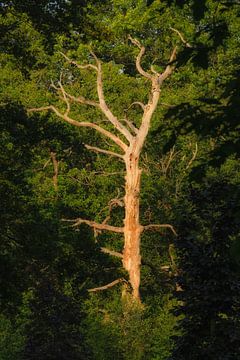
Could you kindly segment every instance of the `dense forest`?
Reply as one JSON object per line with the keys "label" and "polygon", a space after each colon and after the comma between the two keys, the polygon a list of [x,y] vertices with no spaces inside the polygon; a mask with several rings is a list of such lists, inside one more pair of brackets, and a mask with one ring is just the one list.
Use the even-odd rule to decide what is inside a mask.
{"label": "dense forest", "polygon": [[240,121],[240,0],[54,0],[6,0],[0,2],[0,60],[1,68],[0,87],[1,129],[0,174],[1,222],[0,245],[0,360],[235,360],[240,359]]}

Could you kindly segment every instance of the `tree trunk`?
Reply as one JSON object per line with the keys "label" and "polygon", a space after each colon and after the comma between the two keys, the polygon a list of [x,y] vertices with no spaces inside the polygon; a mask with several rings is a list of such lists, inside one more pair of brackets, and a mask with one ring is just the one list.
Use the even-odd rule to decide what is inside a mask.
{"label": "tree trunk", "polygon": [[123,267],[129,273],[129,281],[132,287],[132,293],[134,298],[138,300],[140,299],[139,289],[140,283],[140,269],[141,261],[140,250],[140,246],[141,226],[139,222],[139,195],[140,189],[141,169],[139,169],[139,155],[135,155],[133,152],[126,154],[125,161],[126,165],[125,188],[125,195],[124,199],[125,203],[124,235]]}
{"label": "tree trunk", "polygon": [[[91,50],[91,54],[95,60],[95,64],[90,63],[82,65],[77,62],[72,60],[62,53],[66,60],[80,69],[90,69],[96,71],[97,75],[97,87],[98,101],[85,98],[83,96],[75,97],[67,92],[60,80],[58,83],[58,87],[52,84],[53,88],[60,94],[60,98],[64,101],[66,108],[64,112],[52,105],[29,109],[28,112],[43,111],[52,111],[60,118],[69,124],[79,127],[85,127],[94,129],[102,135],[111,140],[114,144],[118,146],[118,152],[104,149],[89,145],[84,145],[90,150],[119,158],[125,161],[126,168],[125,185],[125,212],[124,227],[115,226],[107,224],[106,221],[99,223],[90,220],[79,218],[67,221],[73,222],[75,227],[84,223],[90,226],[95,230],[101,230],[112,231],[116,233],[124,233],[124,245],[123,254],[102,247],[103,252],[122,258],[123,266],[129,275],[129,281],[131,285],[133,298],[139,301],[140,297],[139,291],[141,258],[140,253],[140,238],[143,230],[152,229],[157,229],[165,227],[169,228],[175,233],[171,225],[167,224],[150,224],[146,226],[142,226],[139,222],[139,201],[141,170],[139,167],[139,157],[149,130],[151,119],[159,100],[162,82],[169,77],[175,68],[174,62],[176,55],[176,47],[174,48],[167,65],[165,69],[162,73],[157,73],[151,66],[151,72],[147,72],[142,68],[141,61],[145,51],[145,47],[141,45],[139,41],[128,36],[129,40],[140,49],[136,59],[136,68],[140,74],[152,84],[147,105],[137,101],[132,103],[128,109],[135,105],[140,106],[143,112],[141,124],[138,129],[126,118],[126,126],[112,113],[105,100],[103,88],[102,69],[101,61],[97,57]],[[71,102],[92,106],[101,111],[115,130],[110,131],[94,122],[74,120],[71,116]],[[54,168],[54,186],[57,191],[58,163],[53,152],[52,157]],[[107,285],[92,289],[89,291],[95,291],[108,288],[122,281],[122,279],[118,279]],[[178,31],[173,29],[180,37],[183,42],[183,38]],[[114,132],[118,131],[117,136]]]}

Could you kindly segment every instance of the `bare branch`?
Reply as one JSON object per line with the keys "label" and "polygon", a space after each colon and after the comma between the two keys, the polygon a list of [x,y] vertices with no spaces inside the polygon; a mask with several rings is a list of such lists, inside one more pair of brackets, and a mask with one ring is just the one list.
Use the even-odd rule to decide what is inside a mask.
{"label": "bare branch", "polygon": [[141,45],[139,41],[137,39],[133,38],[129,35],[128,34],[128,39],[136,46],[140,49],[140,51],[136,59],[136,67],[139,73],[146,78],[150,80],[152,80],[152,76],[150,74],[143,70],[143,69],[141,65],[141,61],[143,56],[145,52],[145,47]]}
{"label": "bare branch", "polygon": [[94,292],[98,291],[105,290],[112,287],[117,284],[122,282],[126,282],[127,281],[123,278],[118,278],[120,279],[115,280],[112,282],[106,285],[99,287],[93,288],[88,290],[88,292]]}
{"label": "bare branch", "polygon": [[91,150],[95,152],[100,153],[106,154],[108,155],[117,157],[123,160],[124,158],[124,156],[120,154],[110,151],[98,148],[99,147],[95,147],[85,144],[85,147],[89,150]]}
{"label": "bare branch", "polygon": [[131,107],[135,105],[139,105],[142,109],[144,111],[145,110],[145,106],[142,102],[138,101],[134,102],[125,110],[127,112]]}
{"label": "bare branch", "polygon": [[112,225],[104,224],[96,223],[96,222],[80,218],[75,218],[77,219],[63,219],[61,220],[67,222],[71,222],[74,224],[71,226],[76,227],[82,225],[80,224],[85,224],[93,228],[98,230],[102,230],[111,231],[117,233],[122,233],[124,232],[124,228],[122,227],[110,226]]}
{"label": "bare branch", "polygon": [[120,175],[124,175],[125,173],[124,171],[110,172],[98,171],[93,173],[97,174],[95,175],[106,176],[111,176]]}
{"label": "bare branch", "polygon": [[136,126],[134,126],[132,122],[128,120],[127,115],[127,114],[131,107],[134,107],[132,106],[137,105],[141,107],[143,111],[145,110],[145,106],[142,102],[138,101],[134,102],[128,107],[128,108],[124,110],[125,114],[126,114],[124,119],[122,119],[134,133],[135,134],[137,135],[139,130]]}
{"label": "bare branch", "polygon": [[56,113],[56,115],[64,120],[68,123],[75,126],[80,127],[88,127],[92,128],[96,130],[105,136],[109,138],[125,151],[126,151],[128,147],[127,146],[120,138],[108,131],[98,125],[94,123],[88,122],[79,122],[71,118],[67,115],[66,114],[62,114],[57,108],[51,105],[49,106],[37,108],[32,108],[27,110],[28,113],[33,112],[52,111]]}
{"label": "bare branch", "polygon": [[103,94],[102,73],[102,69],[100,60],[97,57],[94,53],[94,52],[90,50],[91,55],[93,56],[96,62],[97,66],[90,64],[85,65],[81,65],[75,61],[72,60],[65,55],[66,54],[61,53],[68,62],[75,65],[76,66],[80,69],[84,69],[91,68],[97,71],[97,89],[99,100],[99,104],[95,102],[90,100],[86,100],[85,98],[81,97],[76,98],[76,97],[71,96],[72,99],[81,103],[83,103],[95,106],[100,107],[102,111],[108,119],[113,125],[121,134],[125,136],[128,141],[131,141],[132,137],[131,133],[125,128],[113,114],[107,105],[105,101],[104,92]]}
{"label": "bare branch", "polygon": [[111,211],[113,207],[117,206],[122,207],[124,206],[124,202],[123,199],[125,198],[121,197],[123,198],[115,198],[110,200],[108,204],[109,206],[109,210]]}
{"label": "bare branch", "polygon": [[58,82],[58,83],[60,87],[58,88],[52,81],[51,83],[51,87],[55,89],[57,91],[61,91],[63,96],[63,100],[68,104],[69,104],[68,99],[66,98],[68,98],[75,102],[82,104],[90,105],[91,106],[98,107],[99,109],[99,103],[93,100],[86,99],[85,97],[81,96],[77,96],[77,97],[72,95],[67,92],[63,86],[61,81]]}
{"label": "bare branch", "polygon": [[163,172],[165,176],[166,175],[169,168],[171,164],[171,163],[174,159],[179,153],[179,151],[175,151],[175,146],[173,146],[173,147],[170,151],[168,156],[165,161],[164,159],[159,163],[161,164],[162,172]]}
{"label": "bare branch", "polygon": [[169,63],[166,68],[164,72],[158,76],[158,81],[160,85],[162,84],[165,79],[171,75],[174,70],[175,66],[173,63],[176,58],[177,47],[175,47],[172,52],[169,61]]}
{"label": "bare branch", "polygon": [[82,69],[86,69],[90,68],[95,70],[96,72],[98,69],[95,65],[91,64],[82,65],[75,61],[71,59],[63,53],[61,52],[59,53],[71,64],[75,65],[77,68]]}
{"label": "bare branch", "polygon": [[190,167],[195,159],[197,155],[198,149],[198,144],[196,143],[195,147],[195,151],[193,151],[193,155],[191,159],[186,167],[186,171],[189,167],[190,169]]}
{"label": "bare branch", "polygon": [[161,270],[165,272],[169,272],[170,268],[170,266],[168,265],[162,265],[160,268]]}
{"label": "bare branch", "polygon": [[142,226],[142,231],[151,230],[156,230],[156,231],[161,229],[164,228],[168,228],[172,231],[175,236],[177,236],[177,234],[173,226],[169,224],[152,224],[148,225]]}
{"label": "bare branch", "polygon": [[131,142],[132,138],[131,134],[125,126],[119,121],[117,117],[113,115],[113,114],[106,103],[104,94],[103,90],[102,73],[102,68],[100,60],[95,56],[95,58],[97,62],[98,67],[97,68],[97,89],[99,101],[99,106],[103,113],[116,129],[123,135],[124,135],[126,139],[130,142]]}
{"label": "bare branch", "polygon": [[51,159],[48,159],[43,166],[43,169],[45,169],[51,161]]}
{"label": "bare branch", "polygon": [[123,258],[123,254],[109,249],[104,247],[101,247],[101,252],[108,254],[112,256],[118,257],[119,258]]}
{"label": "bare branch", "polygon": [[75,96],[68,94],[70,93],[65,92],[68,98],[71,99],[71,100],[81,104],[84,104],[92,106],[99,108],[99,103],[93,100],[86,99],[86,98],[82,96],[78,96],[76,98]]}
{"label": "bare branch", "polygon": [[170,29],[176,33],[177,33],[181,40],[184,44],[186,47],[191,48],[193,47],[184,39],[182,34],[181,33],[181,32],[174,28],[170,27]]}
{"label": "bare branch", "polygon": [[133,124],[133,123],[126,118],[122,119],[122,121],[124,121],[128,126],[134,133],[134,134],[138,134],[138,130]]}

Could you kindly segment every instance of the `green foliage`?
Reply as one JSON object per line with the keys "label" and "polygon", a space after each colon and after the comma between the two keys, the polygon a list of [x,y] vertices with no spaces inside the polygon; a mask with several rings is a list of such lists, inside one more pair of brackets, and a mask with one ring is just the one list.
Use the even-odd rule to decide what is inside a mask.
{"label": "green foliage", "polygon": [[7,317],[2,314],[0,316],[0,358],[3,360],[14,360],[12,359],[21,360],[22,358],[22,354],[24,346],[25,340],[25,338],[23,334],[23,329],[20,327],[16,327],[16,324],[12,323]]}
{"label": "green foliage", "polygon": [[173,344],[171,337],[178,333],[174,330],[177,320],[172,311],[174,302],[167,298],[160,302],[159,299],[154,303],[154,308],[152,305],[146,306],[132,303],[127,294],[121,300],[115,291],[113,295],[106,303],[106,297],[94,295],[85,304],[85,309],[87,316],[85,321],[86,339],[89,349],[91,349],[93,359],[113,359],[111,358],[126,360],[135,359],[133,360],[147,359],[164,360],[170,355]]}

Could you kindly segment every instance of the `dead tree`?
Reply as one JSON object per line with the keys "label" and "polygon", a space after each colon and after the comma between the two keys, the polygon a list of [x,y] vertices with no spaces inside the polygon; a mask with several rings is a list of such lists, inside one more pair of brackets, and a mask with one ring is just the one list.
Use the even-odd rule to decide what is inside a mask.
{"label": "dead tree", "polygon": [[[133,298],[139,301],[140,273],[141,262],[140,247],[140,243],[141,235],[144,231],[168,228],[175,234],[173,226],[166,224],[151,224],[144,226],[140,224],[139,216],[140,184],[142,170],[139,165],[140,155],[149,130],[152,117],[159,101],[162,84],[173,73],[176,54],[176,48],[173,50],[168,63],[165,69],[162,73],[157,72],[152,66],[148,73],[142,68],[142,58],[145,52],[145,47],[140,44],[139,41],[129,36],[130,41],[139,48],[139,52],[136,58],[136,68],[139,74],[149,81],[151,88],[147,105],[137,101],[129,106],[139,105],[143,111],[141,122],[139,129],[126,119],[124,124],[115,116],[107,104],[105,98],[103,88],[102,66],[101,62],[93,52],[91,52],[94,59],[94,64],[90,63],[86,65],[82,65],[62,54],[67,61],[81,70],[86,69],[96,72],[96,84],[98,97],[98,101],[87,99],[82,96],[77,97],[68,93],[60,80],[57,86],[53,85],[62,100],[66,106],[65,112],[60,111],[57,107],[51,105],[44,107],[29,109],[29,112],[42,111],[52,111],[62,120],[77,127],[86,127],[94,129],[102,135],[112,141],[118,148],[120,152],[116,152],[87,145],[85,146],[90,150],[119,158],[125,163],[125,194],[124,199],[125,215],[123,227],[118,227],[110,225],[105,221],[101,223],[80,218],[72,220],[74,226],[78,226],[83,223],[88,225],[96,231],[109,231],[117,233],[122,233],[124,237],[124,245],[123,252],[119,253],[103,248],[103,252],[121,257],[124,269],[128,272]],[[111,125],[115,132],[110,131],[94,122],[78,121],[74,119],[70,116],[71,110],[71,103],[83,104],[96,107],[101,111]],[[121,281],[121,278],[108,285],[99,288],[99,290],[107,288]]]}

